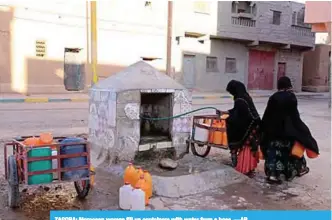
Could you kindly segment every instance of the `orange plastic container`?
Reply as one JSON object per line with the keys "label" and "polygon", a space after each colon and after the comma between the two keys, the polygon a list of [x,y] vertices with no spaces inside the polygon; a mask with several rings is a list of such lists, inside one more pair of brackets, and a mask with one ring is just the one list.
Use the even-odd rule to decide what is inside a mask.
{"label": "orange plastic container", "polygon": [[[208,137],[209,143],[213,143],[214,139],[214,131],[210,130],[209,133],[209,139]],[[215,127],[213,125],[212,123],[212,127]]]}
{"label": "orange plastic container", "polygon": [[39,146],[40,144],[40,139],[36,137],[31,137],[26,139],[23,141],[23,143],[24,145],[29,146]]}
{"label": "orange plastic container", "polygon": [[147,188],[147,192],[148,198],[151,198],[152,196],[153,185],[152,184],[152,177],[150,173],[146,170],[144,170],[144,178],[146,182]]}
{"label": "orange plastic container", "polygon": [[50,133],[41,133],[40,136],[40,145],[48,145],[48,144],[50,145],[52,150],[56,150],[56,146],[51,144],[56,144],[56,143],[53,138],[53,135]]}
{"label": "orange plastic container", "polygon": [[[222,132],[222,145],[226,146],[228,145],[228,141],[227,134],[226,130]],[[222,128],[226,129],[226,122],[225,120],[221,120],[221,124]]]}
{"label": "orange plastic container", "polygon": [[145,205],[148,205],[149,203],[149,194],[148,196],[149,191],[148,193],[149,188],[147,183],[144,177],[144,174],[142,174],[139,179],[135,185],[135,187],[139,187],[143,192],[144,190],[145,196]]}
{"label": "orange plastic container", "polygon": [[302,158],[304,154],[305,148],[298,142],[296,140],[292,149],[291,154],[292,155],[299,158]]}
{"label": "orange plastic container", "polygon": [[222,137],[222,145],[227,146],[228,145],[228,141],[227,132],[225,132],[227,131],[223,132]]}
{"label": "orange plastic container", "polygon": [[318,157],[319,155],[316,153],[310,150],[306,149],[306,154],[308,158],[313,159]]}
{"label": "orange plastic container", "polygon": [[40,140],[41,144],[52,144],[53,140],[53,135],[50,133],[41,133],[40,136]]}
{"label": "orange plastic container", "polygon": [[[223,132],[219,131],[214,131],[213,134],[214,132],[213,137],[213,144],[220,145],[222,145],[223,141],[222,143]],[[213,127],[218,128],[222,128],[222,126],[223,126],[221,121],[216,121],[215,126]]]}
{"label": "orange plastic container", "polygon": [[131,163],[129,163],[124,172],[124,178],[123,176],[124,182],[124,183],[127,182],[131,184],[132,186],[134,185],[134,181],[136,176],[136,170],[133,164]]}
{"label": "orange plastic container", "polygon": [[145,174],[144,173],[141,167],[137,167],[134,174],[132,179],[132,183],[131,183],[133,187],[135,187],[141,176]]}

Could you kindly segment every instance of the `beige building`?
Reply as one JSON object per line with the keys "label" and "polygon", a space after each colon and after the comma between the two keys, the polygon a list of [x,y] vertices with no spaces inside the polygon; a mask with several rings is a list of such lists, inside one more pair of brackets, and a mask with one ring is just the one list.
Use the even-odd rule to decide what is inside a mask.
{"label": "beige building", "polygon": [[329,90],[328,84],[329,66],[331,51],[331,46],[326,44],[317,44],[314,51],[309,51],[304,54],[303,71],[303,88],[302,86],[303,91],[316,92],[328,92]]}
{"label": "beige building", "polygon": [[[226,85],[231,78],[243,81],[252,90],[270,90],[276,88],[276,79],[282,75],[291,76],[297,91],[302,88],[302,72],[303,52],[313,49],[315,38],[308,25],[303,24],[304,12],[304,4],[290,2],[220,2],[214,1],[208,2],[174,1],[173,9],[172,75],[188,88],[203,91],[224,91]],[[37,4],[15,5],[15,7],[4,6],[0,7],[0,92],[45,93],[57,93],[66,91],[65,86],[69,79],[81,80],[87,86],[91,80],[91,74],[84,74],[84,65],[86,58],[86,29],[85,2],[77,1],[52,1],[42,6]],[[167,1],[126,1],[111,0],[98,2],[98,74],[101,79],[139,60],[157,58],[152,64],[165,72],[166,61]],[[78,54],[64,53],[76,48],[82,49]],[[68,72],[82,72],[81,77],[72,77]]]}

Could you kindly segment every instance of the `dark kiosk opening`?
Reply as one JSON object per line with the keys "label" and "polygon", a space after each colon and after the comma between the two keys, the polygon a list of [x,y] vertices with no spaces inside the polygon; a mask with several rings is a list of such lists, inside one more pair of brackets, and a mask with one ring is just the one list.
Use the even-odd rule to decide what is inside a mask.
{"label": "dark kiosk opening", "polygon": [[141,112],[140,112],[143,117],[140,122],[140,144],[144,144],[158,142],[167,141],[171,141],[171,120],[148,120],[143,118],[160,118],[170,117],[172,114],[172,93],[141,93]]}

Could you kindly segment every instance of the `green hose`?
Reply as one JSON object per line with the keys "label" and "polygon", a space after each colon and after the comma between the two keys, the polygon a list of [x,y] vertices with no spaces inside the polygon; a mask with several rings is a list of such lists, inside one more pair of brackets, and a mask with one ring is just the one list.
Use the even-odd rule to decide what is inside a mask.
{"label": "green hose", "polygon": [[140,116],[141,119],[153,121],[164,120],[168,120],[181,117],[185,115],[186,115],[199,111],[209,109],[218,110],[217,108],[213,107],[205,107],[197,109],[187,112],[177,115],[168,117],[156,118],[148,118]]}

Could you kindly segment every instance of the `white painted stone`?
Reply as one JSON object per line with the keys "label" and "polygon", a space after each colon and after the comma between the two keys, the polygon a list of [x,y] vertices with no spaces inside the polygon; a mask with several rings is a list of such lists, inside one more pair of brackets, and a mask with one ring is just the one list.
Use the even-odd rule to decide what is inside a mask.
{"label": "white painted stone", "polygon": [[172,142],[159,142],[158,144],[157,142],[157,147],[155,148],[159,149],[163,149],[170,148],[172,147]]}
{"label": "white painted stone", "polygon": [[127,104],[126,105],[124,110],[126,115],[129,119],[135,120],[139,119],[140,109],[140,104],[138,103],[129,103]]}
{"label": "white painted stone", "polygon": [[151,149],[152,148],[150,144],[145,144],[143,145],[139,145],[139,151],[146,151]]}

